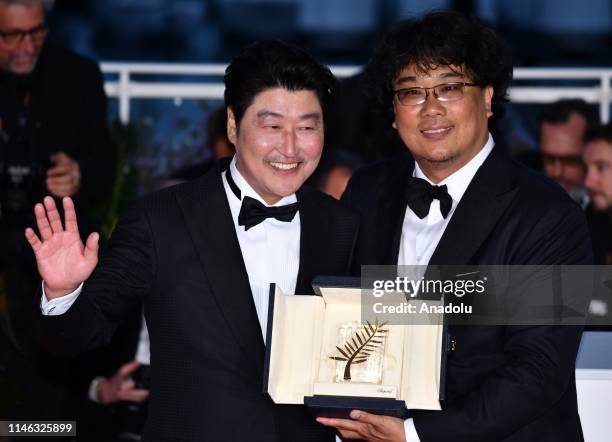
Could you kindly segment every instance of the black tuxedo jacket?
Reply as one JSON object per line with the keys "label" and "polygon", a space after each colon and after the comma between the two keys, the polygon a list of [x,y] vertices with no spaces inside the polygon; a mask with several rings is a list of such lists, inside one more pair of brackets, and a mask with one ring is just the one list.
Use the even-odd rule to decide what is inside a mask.
{"label": "black tuxedo jacket", "polygon": [[[145,440],[153,441],[333,441],[333,432],[317,424],[303,406],[276,405],[262,390],[264,344],[245,267],[219,170],[215,168],[200,179],[163,190],[141,201],[122,217],[97,268],[85,284],[84,290],[67,313],[56,317],[37,315],[37,332],[44,346],[56,353],[68,356],[109,341],[114,329],[134,303],[143,302],[151,342],[151,391]],[[329,197],[313,190],[302,189],[296,194],[301,206],[300,263],[295,293],[312,293],[311,282],[314,276],[348,274],[358,230],[358,216]]]}
{"label": "black tuxedo jacket", "polygon": [[[528,442],[579,441],[583,439],[577,408],[575,382],[575,359],[582,331],[580,327],[455,326],[448,328],[457,345],[447,361],[445,410],[437,412],[417,411],[413,413],[415,426],[423,442],[460,441],[513,441]],[[495,148],[477,172],[456,209],[431,259],[430,264],[461,265],[465,264],[514,265],[541,264],[590,264],[592,260],[588,233],[582,211],[556,184],[520,165]],[[406,180],[412,175],[414,163],[407,157],[375,165],[354,174],[343,199],[363,215],[356,264],[396,264],[406,206],[405,197]]]}

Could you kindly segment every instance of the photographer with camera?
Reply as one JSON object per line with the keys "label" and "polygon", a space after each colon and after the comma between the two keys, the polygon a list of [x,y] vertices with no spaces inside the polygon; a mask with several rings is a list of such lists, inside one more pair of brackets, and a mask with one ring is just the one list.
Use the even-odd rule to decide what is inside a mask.
{"label": "photographer with camera", "polygon": [[[38,281],[34,258],[23,236],[24,227],[33,223],[30,207],[48,193],[57,199],[68,196],[77,200],[82,211],[97,203],[111,191],[114,181],[116,155],[107,124],[106,100],[101,72],[95,62],[64,50],[45,44],[48,31],[46,16],[54,4],[53,0],[0,0],[0,251],[0,288],[4,280],[8,318],[1,318],[2,329],[9,341],[6,358],[9,380],[15,386],[19,396],[14,410],[15,418],[53,419],[53,410],[61,410],[65,391],[65,376],[58,363],[39,349],[31,334],[31,311]],[[93,227],[84,225],[85,234]]]}

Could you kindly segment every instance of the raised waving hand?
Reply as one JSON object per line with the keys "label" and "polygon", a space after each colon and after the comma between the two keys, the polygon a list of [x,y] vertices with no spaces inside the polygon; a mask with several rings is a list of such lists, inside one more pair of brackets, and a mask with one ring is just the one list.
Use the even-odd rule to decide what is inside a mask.
{"label": "raised waving hand", "polygon": [[62,199],[64,211],[65,225],[63,224],[53,198],[46,196],[43,204],[37,203],[34,208],[37,226],[40,233],[40,239],[31,227],[26,229],[25,235],[35,254],[39,273],[45,283],[45,293],[48,300],[62,296],[72,292],[91,275],[98,261],[98,245],[99,235],[95,233],[90,234],[84,246],[79,234],[76,214],[73,202],[69,196]]}

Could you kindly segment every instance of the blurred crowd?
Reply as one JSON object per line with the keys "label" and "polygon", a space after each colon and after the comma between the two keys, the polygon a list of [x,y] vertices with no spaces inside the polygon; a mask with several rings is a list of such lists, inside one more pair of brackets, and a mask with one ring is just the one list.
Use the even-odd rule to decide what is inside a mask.
{"label": "blurred crowd", "polygon": [[[134,311],[131,320],[118,330],[110,346],[70,361],[56,360],[39,348],[32,334],[31,313],[40,285],[33,256],[23,236],[23,229],[34,224],[32,205],[48,194],[58,199],[69,195],[79,202],[81,231],[84,237],[99,227],[87,216],[88,210],[103,201],[113,189],[117,173],[116,150],[108,126],[102,75],[96,63],[68,51],[45,44],[47,29],[45,16],[53,1],[0,1],[0,321],[2,328],[0,347],[0,376],[8,378],[8,386],[0,386],[0,420],[63,420],[79,420],[79,440],[138,440],[146,414],[149,354],[147,329],[141,310]],[[583,209],[588,221],[596,264],[612,264],[612,124],[602,124],[594,106],[580,99],[565,99],[546,106],[538,120],[539,151],[518,155],[517,160],[556,181]],[[326,149],[310,184],[339,200],[353,172],[364,165],[405,151],[393,128],[385,124],[385,119],[373,111],[366,94],[367,81],[360,75],[344,80],[326,137]],[[218,160],[233,155],[234,149],[227,135],[227,114],[223,107],[210,113],[207,123],[207,143],[215,157],[171,173],[165,185],[198,178]]]}

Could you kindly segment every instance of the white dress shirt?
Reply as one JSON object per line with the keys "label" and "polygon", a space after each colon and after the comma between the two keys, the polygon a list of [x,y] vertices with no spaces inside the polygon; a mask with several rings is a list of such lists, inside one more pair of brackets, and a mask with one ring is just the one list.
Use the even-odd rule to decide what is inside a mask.
{"label": "white dress shirt", "polygon": [[[494,147],[493,139],[489,133],[486,144],[468,163],[436,185],[447,185],[448,192],[452,199],[452,206],[448,215],[445,219],[440,212],[440,201],[436,199],[432,201],[428,215],[421,220],[411,209],[407,207],[403,223],[398,258],[398,266],[422,265],[427,266],[457,206],[479,168],[484,162]],[[406,419],[405,424],[406,442],[420,442],[412,419]],[[414,177],[423,179],[432,184],[422,171],[419,165],[415,163]]]}
{"label": "white dress shirt", "polygon": [[71,306],[75,301],[82,291],[83,283],[81,283],[77,289],[73,292],[69,294],[51,300],[47,300],[45,293],[44,286],[44,280],[42,284],[41,311],[43,315],[51,316],[60,315],[66,312]]}
{"label": "white dress shirt", "polygon": [[[246,268],[253,297],[265,343],[266,335],[269,298],[269,285],[273,282],[281,288],[285,294],[295,294],[296,283],[299,267],[300,245],[300,216],[298,211],[291,222],[280,221],[273,218],[268,218],[247,231],[244,226],[238,225],[238,217],[241,206],[241,200],[246,196],[253,197],[263,204],[269,206],[253,189],[240,174],[236,167],[236,161],[234,157],[224,176],[223,182],[229,203],[233,221]],[[241,193],[241,199],[237,198],[232,191],[225,176],[228,172],[232,174],[233,179]],[[279,200],[274,206],[281,206],[297,202],[296,194],[292,194]]]}

